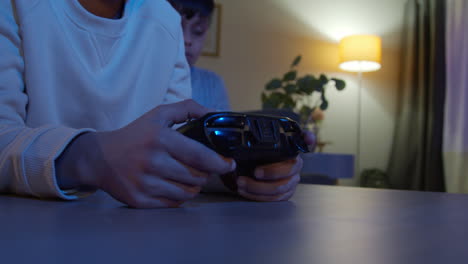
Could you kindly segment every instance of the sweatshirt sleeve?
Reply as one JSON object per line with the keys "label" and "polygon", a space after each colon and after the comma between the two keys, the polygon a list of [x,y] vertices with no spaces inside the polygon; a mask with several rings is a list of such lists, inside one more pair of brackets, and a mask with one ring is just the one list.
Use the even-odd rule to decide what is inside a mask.
{"label": "sweatshirt sleeve", "polygon": [[0,193],[12,193],[47,198],[75,199],[81,194],[70,191],[63,191],[58,187],[55,174],[55,161],[70,142],[79,135],[92,130],[84,129],[80,130],[59,126],[44,126],[35,128],[27,127],[25,121],[27,114],[28,97],[24,79],[24,60],[21,48],[21,38],[13,7],[14,1],[0,1],[0,138]]}
{"label": "sweatshirt sleeve", "polygon": [[183,38],[182,27],[177,27],[179,28],[177,36],[178,49],[177,55],[174,66],[174,69],[172,73],[167,93],[163,103],[165,104],[178,102],[192,97],[192,91],[190,75],[190,69],[185,56],[185,50]]}

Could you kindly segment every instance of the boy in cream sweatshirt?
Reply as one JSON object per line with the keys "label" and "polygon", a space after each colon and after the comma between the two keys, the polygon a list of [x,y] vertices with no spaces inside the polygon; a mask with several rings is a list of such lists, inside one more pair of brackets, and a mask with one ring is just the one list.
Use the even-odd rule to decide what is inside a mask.
{"label": "boy in cream sweatshirt", "polygon": [[[205,114],[209,110],[188,99],[191,95],[189,66],[186,62],[179,15],[165,0],[101,0],[14,0],[0,2],[0,192],[67,199],[74,199],[100,188],[120,201],[134,207],[150,208],[176,206],[196,196],[211,174],[222,174],[235,170],[235,161],[220,156],[211,150],[171,129],[171,125]],[[298,173],[302,162],[296,161],[263,170],[263,175],[281,176]],[[289,198],[293,191],[280,197],[269,186],[272,200]],[[291,179],[288,186],[296,187]]]}

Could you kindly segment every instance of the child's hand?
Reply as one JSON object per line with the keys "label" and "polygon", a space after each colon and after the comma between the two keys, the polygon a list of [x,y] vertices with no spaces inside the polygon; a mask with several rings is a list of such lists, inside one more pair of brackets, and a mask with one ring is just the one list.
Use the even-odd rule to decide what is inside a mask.
{"label": "child's hand", "polygon": [[[173,124],[183,122],[190,118],[196,118],[202,116],[209,110],[197,104],[192,99],[178,103],[160,106],[150,111],[124,128],[115,131],[107,132],[90,133],[79,137],[71,147],[78,144],[77,148],[67,151],[72,153],[78,151],[80,145],[86,145],[93,141],[94,152],[88,160],[82,163],[79,169],[76,164],[74,169],[82,172],[76,178],[74,184],[80,186],[88,186],[102,189],[118,200],[131,206],[141,208],[175,207],[197,195],[211,173],[223,174],[235,170],[235,164],[233,160],[225,159],[212,150],[170,128]],[[73,158],[73,154],[62,159],[62,167]],[[67,171],[59,168],[58,173]],[[79,144],[81,139],[83,144]]]}
{"label": "child's hand", "polygon": [[297,156],[295,159],[263,166],[260,166],[255,169],[254,178],[243,176],[239,176],[237,179],[237,192],[245,198],[258,201],[284,201],[290,199],[294,193],[297,185],[300,180],[300,170],[301,172],[303,162],[301,157]]}
{"label": "child's hand", "polygon": [[[300,172],[303,165],[303,159],[298,155],[295,159],[263,166],[257,167],[254,174],[254,179],[249,177],[241,176],[237,178],[237,190],[240,195],[251,200],[262,201],[282,201],[290,199],[294,193],[297,185],[300,180]],[[306,131],[304,134],[304,139],[307,145],[311,146],[313,148],[315,144],[315,137],[312,132]]]}

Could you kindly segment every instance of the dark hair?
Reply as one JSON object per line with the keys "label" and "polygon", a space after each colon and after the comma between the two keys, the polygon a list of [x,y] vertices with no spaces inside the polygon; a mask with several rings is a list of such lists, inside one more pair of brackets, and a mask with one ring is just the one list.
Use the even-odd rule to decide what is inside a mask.
{"label": "dark hair", "polygon": [[209,17],[212,15],[214,8],[214,0],[168,0],[171,4],[180,14],[182,16],[189,20],[198,14],[203,17]]}

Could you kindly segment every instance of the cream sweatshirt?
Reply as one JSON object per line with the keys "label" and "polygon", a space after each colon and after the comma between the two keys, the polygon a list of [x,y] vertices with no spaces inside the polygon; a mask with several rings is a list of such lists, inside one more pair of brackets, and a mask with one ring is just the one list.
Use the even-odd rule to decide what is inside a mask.
{"label": "cream sweatshirt", "polygon": [[65,199],[75,199],[79,193],[67,193],[59,189],[56,181],[54,162],[73,138],[87,131],[103,131],[121,128],[156,106],[190,98],[190,70],[186,62],[179,14],[164,0],[128,0],[122,18],[114,20],[98,17],[88,12],[75,0],[0,0],[0,192],[43,197],[59,197]]}

